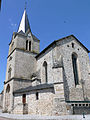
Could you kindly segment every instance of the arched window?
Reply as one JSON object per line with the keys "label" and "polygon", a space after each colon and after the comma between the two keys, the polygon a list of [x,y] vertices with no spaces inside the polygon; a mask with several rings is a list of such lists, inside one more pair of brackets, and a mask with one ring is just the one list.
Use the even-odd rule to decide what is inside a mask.
{"label": "arched window", "polygon": [[76,54],[72,54],[72,60],[73,70],[74,76],[75,86],[79,84],[78,69],[77,62],[77,55]]}
{"label": "arched window", "polygon": [[26,42],[26,50],[28,50],[28,39]]}
{"label": "arched window", "polygon": [[45,76],[45,81],[47,84],[48,80],[47,71],[47,63],[48,62],[44,61],[43,66],[44,66]]}
{"label": "arched window", "polygon": [[5,108],[8,112],[10,105],[10,85],[8,84],[6,88],[5,101]]}
{"label": "arched window", "polygon": [[31,41],[29,41],[29,51],[31,51]]}
{"label": "arched window", "polygon": [[11,77],[11,69],[12,71],[11,66],[8,71],[8,79],[12,78]]}

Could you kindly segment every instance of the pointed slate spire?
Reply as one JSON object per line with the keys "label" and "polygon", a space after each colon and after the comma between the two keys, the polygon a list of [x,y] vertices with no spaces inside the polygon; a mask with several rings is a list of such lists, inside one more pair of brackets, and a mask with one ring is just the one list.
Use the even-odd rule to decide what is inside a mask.
{"label": "pointed slate spire", "polygon": [[22,32],[21,31],[25,33],[29,30],[31,33],[31,31],[28,18],[26,11],[26,9],[25,7],[24,12],[19,26],[18,32]]}

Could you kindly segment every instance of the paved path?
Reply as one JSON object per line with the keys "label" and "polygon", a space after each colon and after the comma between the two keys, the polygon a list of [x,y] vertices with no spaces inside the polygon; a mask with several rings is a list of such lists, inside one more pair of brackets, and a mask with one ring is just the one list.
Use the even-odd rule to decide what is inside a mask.
{"label": "paved path", "polygon": [[9,119],[0,117],[0,120],[11,120]]}
{"label": "paved path", "polygon": [[90,120],[90,115],[85,115],[85,117],[84,119],[82,115],[72,115],[58,116],[43,116],[29,115],[22,115],[12,114],[4,113],[0,112],[0,120]]}

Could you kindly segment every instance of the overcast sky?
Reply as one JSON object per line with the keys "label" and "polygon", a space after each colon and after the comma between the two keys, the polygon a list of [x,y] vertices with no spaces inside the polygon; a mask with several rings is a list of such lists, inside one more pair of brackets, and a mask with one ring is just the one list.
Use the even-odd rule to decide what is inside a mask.
{"label": "overcast sky", "polygon": [[[90,51],[90,0],[26,0],[27,2],[27,12],[30,23],[31,29],[34,35],[40,39],[40,51],[41,51],[53,41],[72,34],[76,36]],[[0,14],[0,92],[2,91],[3,87],[3,83],[5,79],[6,70],[6,66],[8,53],[9,44],[11,40],[12,34],[13,32],[17,32],[18,28],[24,9],[25,4],[25,0],[2,0],[2,6]]]}

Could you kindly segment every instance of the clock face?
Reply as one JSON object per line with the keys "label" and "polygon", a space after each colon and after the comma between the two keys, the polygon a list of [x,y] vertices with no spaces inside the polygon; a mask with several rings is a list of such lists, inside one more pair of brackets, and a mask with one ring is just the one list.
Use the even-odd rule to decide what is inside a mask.
{"label": "clock face", "polygon": [[31,37],[31,33],[30,34],[29,32],[28,37]]}

